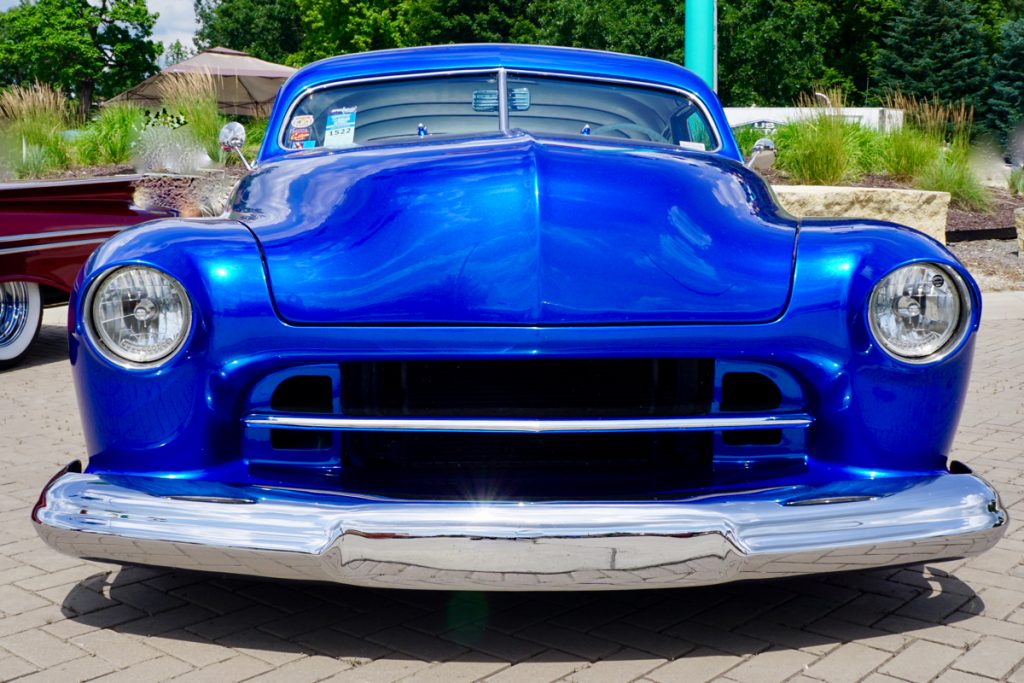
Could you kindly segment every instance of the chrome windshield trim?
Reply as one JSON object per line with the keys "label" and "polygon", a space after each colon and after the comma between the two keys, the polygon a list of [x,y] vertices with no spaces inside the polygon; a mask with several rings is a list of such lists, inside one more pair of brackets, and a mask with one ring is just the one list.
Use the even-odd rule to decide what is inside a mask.
{"label": "chrome windshield trim", "polygon": [[45,244],[24,246],[4,249],[0,249],[0,255],[14,254],[19,253],[60,248],[93,244],[99,244],[105,242],[107,238],[85,240],[67,241]]}
{"label": "chrome windshield trim", "polygon": [[802,413],[681,417],[579,419],[439,418],[375,417],[340,417],[311,414],[277,414],[255,413],[243,417],[245,426],[256,428],[286,428],[304,430],[382,431],[429,432],[546,433],[692,431],[771,429],[776,428],[807,428],[814,422],[813,417]]}
{"label": "chrome windshield trim", "polygon": [[508,106],[509,102],[507,80],[507,70],[503,67],[498,69],[499,119],[499,130],[506,133],[509,129],[509,118],[510,116]]}
{"label": "chrome windshield trim", "polygon": [[[587,74],[529,69],[518,69],[506,66],[483,68],[454,69],[373,76],[334,80],[305,88],[294,97],[284,115],[276,140],[279,149],[287,153],[284,141],[286,130],[295,110],[304,99],[313,93],[334,87],[376,82],[437,77],[485,74],[495,74],[499,80],[507,82],[508,75],[523,75],[627,85],[670,92],[684,96],[698,107],[704,115],[709,127],[717,142],[717,146],[699,153],[717,153],[723,149],[723,139],[715,121],[704,101],[693,92],[671,85],[644,80]],[[509,115],[507,111],[507,93],[499,84],[499,98],[504,92],[504,125],[502,125],[502,111],[499,111],[499,124],[496,132],[506,132],[509,128]],[[683,149],[670,144],[672,148]]]}
{"label": "chrome windshield trim", "polygon": [[7,236],[0,236],[0,243],[5,243],[53,238],[60,238],[116,232],[123,230],[125,226],[108,226],[110,227],[82,229],[23,234]]}

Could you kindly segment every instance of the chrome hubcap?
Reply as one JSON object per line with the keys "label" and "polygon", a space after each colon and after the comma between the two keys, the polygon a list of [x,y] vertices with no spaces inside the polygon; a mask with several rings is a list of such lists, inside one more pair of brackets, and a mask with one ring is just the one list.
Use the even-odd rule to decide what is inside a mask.
{"label": "chrome hubcap", "polygon": [[20,337],[27,323],[29,304],[28,286],[23,282],[5,282],[0,284],[0,347],[5,347]]}

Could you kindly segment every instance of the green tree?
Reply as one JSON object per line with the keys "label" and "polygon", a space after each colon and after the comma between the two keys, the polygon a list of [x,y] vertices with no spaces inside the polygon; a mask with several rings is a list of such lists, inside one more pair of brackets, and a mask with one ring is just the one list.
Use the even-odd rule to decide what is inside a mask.
{"label": "green tree", "polygon": [[300,5],[294,0],[194,0],[194,8],[199,26],[195,40],[200,49],[219,46],[246,52],[258,58],[274,62],[284,62],[290,54],[299,51],[303,37],[303,27],[300,18]]}
{"label": "green tree", "polygon": [[194,50],[185,47],[180,40],[175,40],[166,50],[164,57],[164,65],[168,66],[176,64],[186,60],[195,54]]}
{"label": "green tree", "polygon": [[829,66],[827,62],[828,48],[836,39],[840,28],[829,2],[822,0],[722,0],[719,6],[719,93],[722,100],[734,106],[791,104],[799,94],[817,86],[850,85],[850,79]]}
{"label": "green tree", "polygon": [[681,63],[683,59],[684,3],[665,0],[542,0],[531,4],[528,15],[531,23],[520,23],[511,33],[510,38],[517,41],[533,41],[550,44],[608,50],[665,59]]}
{"label": "green tree", "polygon": [[145,0],[101,0],[95,4],[85,0],[23,0],[21,4],[0,15],[0,73],[8,83],[47,82],[77,98],[80,117],[84,117],[90,109],[96,96],[111,96],[155,73],[162,46],[152,40],[152,29],[158,15],[148,11]]}
{"label": "green tree", "polygon": [[393,3],[382,0],[295,0],[299,8],[303,38],[299,50],[288,58],[288,63],[298,65],[338,54],[405,46],[403,19],[404,3]]}
{"label": "green tree", "polygon": [[986,107],[986,127],[997,135],[1002,143],[1006,143],[1009,135],[1014,129],[1024,124],[1024,18],[1004,24],[1001,34],[1001,51],[994,56],[991,85]]}
{"label": "green tree", "polygon": [[527,0],[405,0],[400,11],[403,25],[403,41],[407,44],[437,44],[483,42],[526,42],[532,38],[534,27],[525,17],[531,3]]}
{"label": "green tree", "polygon": [[872,73],[878,48],[889,22],[904,4],[903,0],[838,0],[831,5],[831,11],[838,25],[837,35],[827,45],[825,59],[826,64],[843,78],[849,86],[847,94],[850,102],[863,102],[872,90]]}
{"label": "green tree", "polygon": [[991,53],[997,52],[1000,46],[1001,32],[1002,26],[1006,23],[1024,17],[1024,0],[974,0],[978,8],[977,15],[982,24],[982,28],[986,38],[986,43]]}
{"label": "green tree", "polygon": [[922,98],[937,96],[944,101],[951,102],[963,99],[976,107],[982,104],[982,96],[986,89],[989,73],[985,43],[981,22],[977,19],[975,6],[963,0],[909,0],[904,10],[894,18],[885,34],[882,47],[878,51],[876,61],[877,76],[876,81],[879,88],[897,90]]}

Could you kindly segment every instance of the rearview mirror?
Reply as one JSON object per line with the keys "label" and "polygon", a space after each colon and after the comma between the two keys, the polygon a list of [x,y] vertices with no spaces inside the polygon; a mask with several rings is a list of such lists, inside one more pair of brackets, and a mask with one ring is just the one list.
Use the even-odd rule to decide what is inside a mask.
{"label": "rearview mirror", "polygon": [[251,170],[252,166],[244,156],[241,149],[244,144],[246,139],[246,135],[244,127],[238,122],[232,121],[224,125],[221,130],[219,136],[219,144],[223,150],[236,152],[247,170]]}
{"label": "rearview mirror", "polygon": [[770,138],[765,137],[757,140],[752,149],[752,154],[750,158],[746,163],[747,167],[759,172],[767,171],[771,169],[776,159],[776,147],[774,143]]}

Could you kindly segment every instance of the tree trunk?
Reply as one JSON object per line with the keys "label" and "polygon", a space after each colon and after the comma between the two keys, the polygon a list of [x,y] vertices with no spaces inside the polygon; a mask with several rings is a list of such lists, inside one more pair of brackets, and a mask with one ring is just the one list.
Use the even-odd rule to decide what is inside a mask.
{"label": "tree trunk", "polygon": [[79,83],[77,91],[78,97],[78,112],[80,121],[87,121],[90,113],[93,102],[93,95],[95,87],[95,83],[91,80],[84,80]]}

